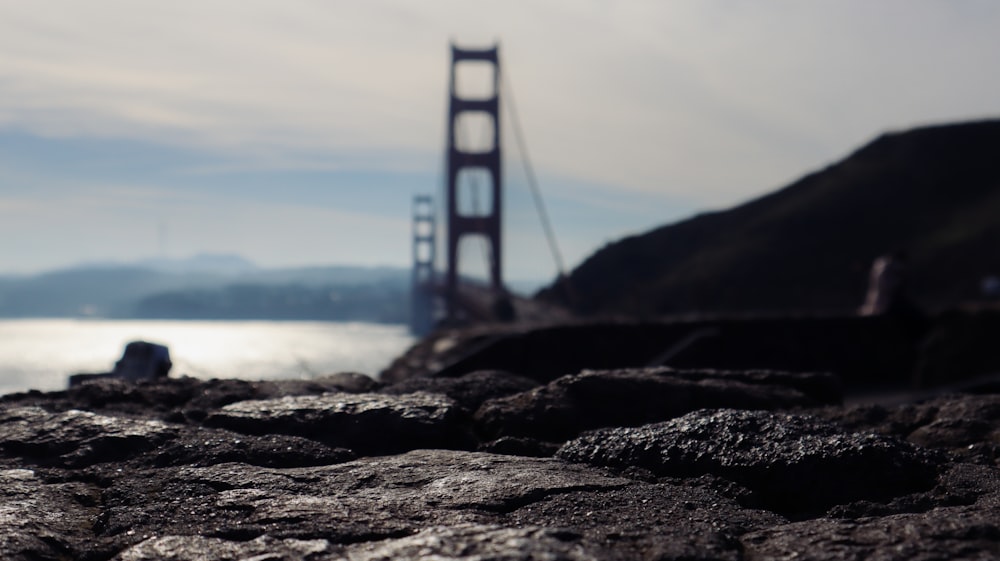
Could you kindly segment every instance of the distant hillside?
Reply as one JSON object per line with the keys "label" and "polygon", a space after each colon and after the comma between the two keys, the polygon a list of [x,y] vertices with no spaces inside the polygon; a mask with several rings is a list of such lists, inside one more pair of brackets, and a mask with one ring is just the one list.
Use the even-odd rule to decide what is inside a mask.
{"label": "distant hillside", "polygon": [[221,259],[200,257],[192,260],[177,260],[170,262],[145,262],[140,266],[109,264],[77,267],[28,277],[0,277],[0,317],[77,317],[211,319],[290,319],[370,321],[405,324],[409,308],[410,270],[405,268],[337,266],[288,269],[261,269],[236,257]]}
{"label": "distant hillside", "polygon": [[[570,274],[570,306],[582,313],[619,313],[644,315],[699,311],[745,311],[806,309],[853,310],[862,302],[872,259],[897,248],[908,252],[910,292],[924,306],[942,306],[977,297],[982,277],[1000,272],[1000,120],[930,127],[883,135],[841,161],[773,193],[729,210],[709,213],[607,245],[588,259]],[[544,299],[566,302],[564,294],[551,287],[538,295]]]}

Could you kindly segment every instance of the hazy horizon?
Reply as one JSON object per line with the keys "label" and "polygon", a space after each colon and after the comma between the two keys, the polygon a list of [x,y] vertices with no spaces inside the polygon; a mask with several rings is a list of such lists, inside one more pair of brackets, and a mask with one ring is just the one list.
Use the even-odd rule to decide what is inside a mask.
{"label": "hazy horizon", "polygon": [[[139,3],[122,0],[16,2],[0,0],[0,265],[0,274],[41,272],[88,262],[234,252],[268,268],[331,264],[409,267],[412,196],[439,193],[444,146],[449,42],[472,47],[501,43],[502,78],[513,93],[531,155],[567,265],[572,267],[608,242],[704,211],[725,208],[775,189],[841,158],[883,132],[1000,116],[1000,78],[990,70],[1000,46],[1000,4],[982,0],[948,3],[925,0],[818,0],[631,2],[549,0],[499,4],[475,1],[332,3],[312,0]],[[505,124],[505,272],[512,279],[552,279],[556,272],[542,237],[508,120]]]}

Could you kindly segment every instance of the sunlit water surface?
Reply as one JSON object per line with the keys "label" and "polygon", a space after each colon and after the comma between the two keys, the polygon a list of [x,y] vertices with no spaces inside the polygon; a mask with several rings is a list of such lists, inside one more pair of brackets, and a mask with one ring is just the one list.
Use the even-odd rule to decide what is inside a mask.
{"label": "sunlit water surface", "polygon": [[375,376],[414,341],[404,326],[356,323],[309,322],[117,320],[32,319],[28,320],[0,320],[0,394],[36,389],[48,391],[65,388],[68,374],[110,371],[128,341],[143,340],[168,345],[174,366],[170,376],[187,375],[200,378],[239,378],[251,380],[312,377],[337,372],[354,371]]}

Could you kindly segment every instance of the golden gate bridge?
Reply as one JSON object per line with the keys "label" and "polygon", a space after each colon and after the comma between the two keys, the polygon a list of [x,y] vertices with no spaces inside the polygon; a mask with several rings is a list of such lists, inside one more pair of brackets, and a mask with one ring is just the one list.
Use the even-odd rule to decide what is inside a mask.
{"label": "golden gate bridge", "polygon": [[[499,45],[481,49],[461,48],[453,44],[451,48],[444,179],[442,211],[445,223],[439,225],[434,197],[426,194],[416,195],[413,201],[413,262],[411,331],[421,336],[441,324],[452,325],[471,322],[502,321],[550,316],[559,312],[510,293],[504,285],[503,266],[503,163],[501,137],[501,104],[510,113],[513,130],[529,185],[560,279],[565,278],[562,260],[527,152],[523,134],[508,82],[501,79]],[[487,266],[487,278],[483,283],[471,282],[461,274],[463,240],[479,238]],[[460,75],[474,67],[485,68],[478,76],[487,80],[485,95],[467,95],[459,91]],[[477,117],[486,132],[482,145],[471,146],[461,124],[471,116]],[[444,245],[444,271],[438,271],[439,233]]]}

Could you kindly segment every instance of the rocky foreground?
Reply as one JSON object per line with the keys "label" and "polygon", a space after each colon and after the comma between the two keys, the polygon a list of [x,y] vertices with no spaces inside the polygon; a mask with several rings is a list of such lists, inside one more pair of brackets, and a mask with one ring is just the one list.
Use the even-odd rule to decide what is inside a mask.
{"label": "rocky foreground", "polygon": [[557,560],[624,559],[744,560],[763,559],[1000,559],[1000,395],[953,395],[905,405],[843,405],[838,379],[830,374],[642,368],[584,372],[543,382],[500,371],[481,371],[450,378],[412,378],[387,386],[361,375],[341,374],[309,381],[259,382],[181,378],[132,385],[112,380],[94,381],[64,392],[15,394],[0,399],[0,559],[160,560],[423,559]]}

